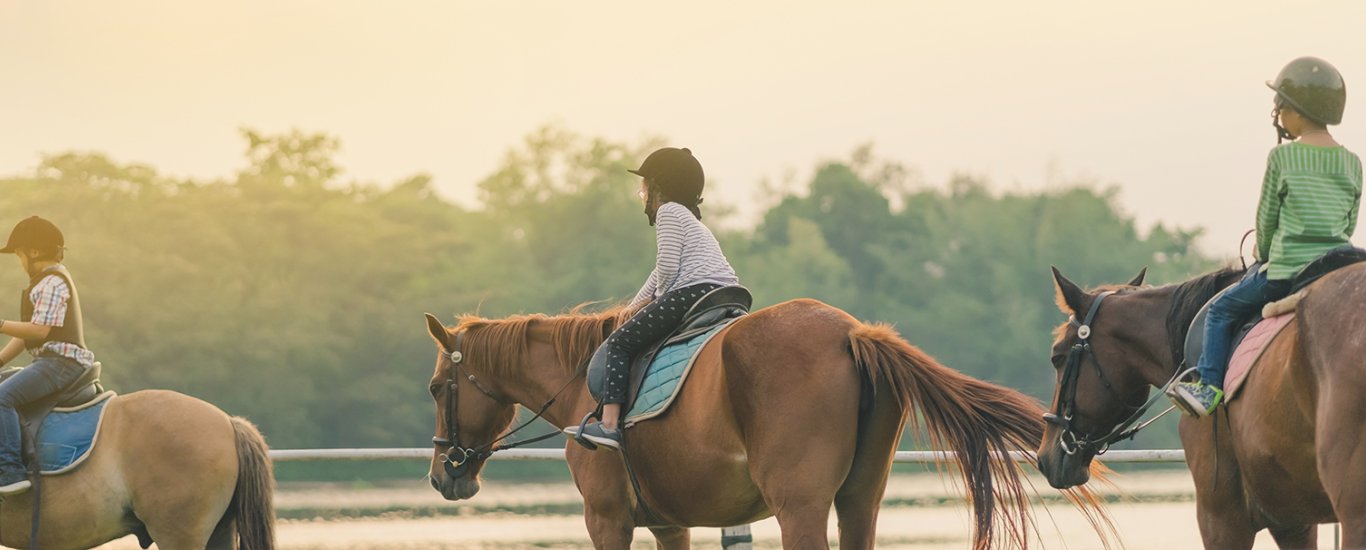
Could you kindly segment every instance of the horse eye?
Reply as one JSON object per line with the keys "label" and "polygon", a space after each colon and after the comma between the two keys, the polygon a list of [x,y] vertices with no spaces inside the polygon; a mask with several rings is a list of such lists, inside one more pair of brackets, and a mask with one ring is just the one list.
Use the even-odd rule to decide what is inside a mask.
{"label": "horse eye", "polygon": [[1052,356],[1050,360],[1055,369],[1061,368],[1062,362],[1065,358],[1065,354],[1059,353]]}
{"label": "horse eye", "polygon": [[441,384],[432,384],[429,388],[429,392],[434,398],[437,397],[441,389]]}

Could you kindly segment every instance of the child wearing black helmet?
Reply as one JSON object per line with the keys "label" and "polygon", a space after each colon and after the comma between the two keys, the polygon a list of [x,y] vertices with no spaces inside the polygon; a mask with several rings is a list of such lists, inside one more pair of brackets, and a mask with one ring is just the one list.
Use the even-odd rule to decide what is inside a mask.
{"label": "child wearing black helmet", "polygon": [[[583,429],[582,437],[599,445],[619,450],[621,443],[621,433],[618,424],[626,398],[630,361],[643,348],[669,334],[695,302],[710,291],[723,286],[739,285],[739,281],[710,230],[700,222],[704,174],[700,164],[689,149],[665,147],[649,155],[639,168],[630,172],[642,177],[640,193],[649,223],[656,227],[657,247],[656,265],[629,307],[640,309],[609,336],[604,345],[607,351],[606,393],[601,422],[589,422]],[[569,435],[578,435],[578,426],[565,429]]]}
{"label": "child wearing black helmet", "polygon": [[0,384],[0,497],[28,491],[30,484],[21,457],[21,435],[20,418],[16,409],[62,390],[79,379],[95,360],[84,341],[79,298],[71,275],[61,263],[64,255],[64,236],[54,223],[34,215],[17,223],[1,253],[15,254],[30,281],[21,296],[20,320],[0,320],[0,333],[13,337],[0,351],[0,367],[13,360],[26,349],[34,358],[33,362]]}
{"label": "child wearing black helmet", "polygon": [[1172,388],[1169,396],[1187,413],[1198,417],[1210,415],[1223,399],[1223,383],[1231,350],[1231,341],[1238,324],[1260,311],[1264,304],[1287,296],[1293,278],[1310,262],[1334,248],[1348,245],[1356,226],[1363,183],[1361,159],[1336,141],[1326,127],[1341,123],[1347,94],[1342,76],[1332,65],[1319,58],[1304,57],[1292,60],[1268,86],[1276,92],[1272,116],[1279,140],[1293,140],[1273,147],[1269,155],[1256,218],[1258,264],[1253,265],[1241,281],[1216,298],[1209,308],[1204,336],[1205,347],[1197,366],[1200,381],[1180,383]]}

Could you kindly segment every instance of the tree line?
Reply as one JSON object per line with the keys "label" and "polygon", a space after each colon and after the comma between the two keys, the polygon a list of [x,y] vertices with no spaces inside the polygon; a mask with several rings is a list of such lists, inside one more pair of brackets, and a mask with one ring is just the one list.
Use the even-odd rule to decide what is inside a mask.
{"label": "tree line", "polygon": [[[90,153],[51,154],[32,172],[1,179],[0,223],[9,224],[34,213],[55,220],[68,236],[67,260],[82,290],[88,342],[104,365],[106,383],[121,392],[162,387],[195,395],[259,423],[275,447],[418,446],[432,434],[433,407],[424,389],[435,358],[420,315],[428,310],[448,320],[461,311],[497,316],[520,312],[557,312],[585,302],[629,300],[653,266],[653,232],[644,224],[633,175],[627,174],[659,140],[620,144],[551,126],[536,131],[508,150],[498,169],[478,183],[478,207],[464,207],[441,198],[427,174],[383,185],[348,180],[336,160],[339,142],[331,136],[294,131],[273,136],[245,130],[244,168],[229,177],[209,181],[170,177],[146,166]],[[954,368],[1049,400],[1055,376],[1048,362],[1051,330],[1066,319],[1055,307],[1048,265],[1057,265],[1076,280],[1091,284],[1125,281],[1145,265],[1153,282],[1173,282],[1216,266],[1193,247],[1198,228],[1141,227],[1118,205],[1115,192],[1082,182],[1041,191],[996,192],[983,179],[959,175],[942,184],[921,183],[907,166],[879,159],[865,146],[842,159],[820,163],[809,180],[794,190],[775,191],[757,222],[737,223],[730,209],[707,202],[703,212],[760,307],[799,297],[816,297],[863,319],[893,322],[906,338]],[[0,286],[18,290],[27,283],[18,268],[0,269]],[[1144,446],[1176,443],[1169,430]],[[0,301],[1,306],[17,313],[16,296]]]}

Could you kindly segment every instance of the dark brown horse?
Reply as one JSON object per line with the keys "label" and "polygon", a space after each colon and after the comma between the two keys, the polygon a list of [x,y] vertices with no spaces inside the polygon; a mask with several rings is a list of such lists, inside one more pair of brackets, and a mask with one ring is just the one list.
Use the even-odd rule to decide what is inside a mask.
{"label": "dark brown horse", "polygon": [[[1030,448],[1042,437],[1041,407],[1025,395],[970,378],[941,365],[884,326],[863,324],[842,311],[814,300],[797,300],[760,310],[730,325],[706,345],[669,413],[628,430],[626,448],[640,485],[641,507],[619,453],[567,445],[568,464],[585,502],[585,520],[596,548],[629,548],[635,526],[649,526],[662,548],[689,548],[688,526],[743,525],[776,514],[785,548],[827,548],[827,520],[832,504],[838,514],[840,549],[873,548],[879,505],[905,421],[922,419],[932,445],[960,453],[959,470],[974,507],[974,548],[1004,543],[1025,547],[1029,539],[1028,502],[1016,464],[991,458],[991,453]],[[544,418],[557,427],[574,424],[595,407],[579,369],[625,314],[618,310],[596,314],[530,315],[498,320],[465,317],[451,330],[429,315],[428,328],[440,349],[430,389],[436,404],[436,446],[430,472],[432,485],[449,500],[470,499],[479,489],[478,474],[496,439],[509,428],[517,404],[544,411]]]}
{"label": "dark brown horse", "polygon": [[[1333,272],[1309,287],[1308,296],[1299,303],[1297,319],[1271,342],[1245,381],[1239,397],[1206,419],[1183,418],[1179,430],[1196,487],[1198,522],[1206,548],[1249,549],[1258,531],[1268,528],[1281,548],[1314,548],[1318,523],[1341,521],[1344,548],[1366,548],[1366,382],[1366,263]],[[1109,432],[1143,402],[1150,389],[1170,380],[1183,359],[1182,344],[1191,321],[1205,301],[1240,278],[1242,271],[1224,270],[1171,286],[1144,288],[1128,285],[1099,289],[1116,292],[1104,300],[1089,325],[1089,352],[1081,355],[1073,391],[1059,391],[1054,401],[1054,414],[1072,407],[1048,427],[1038,455],[1040,469],[1055,487],[1072,487],[1087,482],[1087,469],[1099,446],[1083,443]],[[1078,320],[1091,311],[1102,292],[1082,290],[1054,270],[1060,308]],[[1060,382],[1069,351],[1080,342],[1078,323],[1063,324],[1052,352]]]}

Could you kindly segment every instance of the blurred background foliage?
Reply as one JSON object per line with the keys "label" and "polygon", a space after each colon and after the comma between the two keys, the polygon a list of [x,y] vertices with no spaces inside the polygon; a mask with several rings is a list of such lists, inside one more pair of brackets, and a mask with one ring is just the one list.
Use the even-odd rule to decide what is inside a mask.
{"label": "blurred background foliage", "polygon": [[[105,365],[106,383],[121,392],[163,387],[194,395],[258,422],[275,448],[424,446],[433,431],[433,408],[425,389],[435,355],[420,314],[431,311],[449,322],[461,311],[497,316],[520,312],[557,312],[585,302],[629,300],[652,268],[653,238],[636,196],[637,180],[625,171],[663,141],[616,143],[548,125],[508,151],[499,168],[478,184],[477,208],[444,200],[423,173],[383,185],[350,181],[336,161],[339,142],[328,135],[297,132],[270,136],[245,129],[245,167],[229,179],[196,182],[162,175],[153,167],[118,162],[97,153],[49,155],[34,172],[1,179],[0,223],[6,230],[25,215],[40,214],[56,221],[68,235],[67,262],[80,284],[90,345]],[[758,220],[739,220],[727,205],[704,204],[704,215],[761,307],[797,297],[816,297],[866,320],[890,321],[910,341],[963,372],[1050,399],[1054,376],[1048,361],[1051,329],[1065,320],[1054,304],[1049,264],[1086,286],[1125,280],[1147,265],[1151,284],[1175,282],[1217,266],[1193,247],[1199,228],[1141,227],[1117,203],[1114,191],[1081,180],[1041,191],[996,192],[988,182],[967,175],[934,185],[918,180],[913,169],[878,159],[867,145],[842,159],[821,163],[805,183],[755,199],[767,207]],[[1175,447],[1178,443],[1170,423],[1140,438],[1140,447]],[[0,270],[0,288],[21,289],[27,281],[16,266]],[[11,294],[0,302],[0,311],[18,310]]]}

